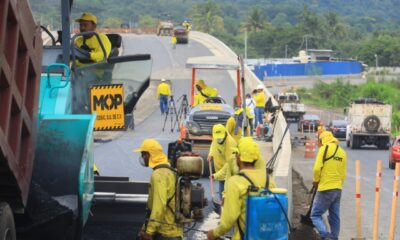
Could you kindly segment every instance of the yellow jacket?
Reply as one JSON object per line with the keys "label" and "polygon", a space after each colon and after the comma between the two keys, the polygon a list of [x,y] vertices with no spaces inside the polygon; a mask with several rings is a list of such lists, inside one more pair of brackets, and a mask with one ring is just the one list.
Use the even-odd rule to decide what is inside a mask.
{"label": "yellow jacket", "polygon": [[[323,191],[335,189],[342,189],[343,184],[346,176],[346,164],[347,160],[345,151],[339,146],[335,155],[334,153],[338,145],[335,143],[330,143],[323,146],[319,149],[317,157],[314,165],[313,172],[313,182],[319,182],[318,187],[318,191]],[[323,158],[324,152],[326,147],[328,147],[326,159],[331,158],[323,163]]]}
{"label": "yellow jacket", "polygon": [[[90,54],[90,59],[94,62],[96,63],[102,61],[104,58],[104,54],[100,44],[99,43],[96,36],[93,35],[92,37],[88,38],[85,42],[87,46],[91,49]],[[111,43],[106,35],[102,33],[98,33],[100,39],[103,44],[107,57],[106,58],[109,56],[111,49]],[[74,44],[80,48],[83,44],[83,37],[81,36],[76,38]],[[77,67],[81,67],[89,64],[85,63],[81,63],[78,59],[76,62]]]}
{"label": "yellow jacket", "polygon": [[[149,220],[146,231],[149,234],[154,235],[156,232],[166,237],[174,237],[183,236],[183,229],[175,225],[175,186],[176,178],[175,174],[170,170],[166,168],[160,168],[153,171],[150,182],[149,191],[148,203],[148,207],[151,211],[150,219]],[[169,203],[167,207],[168,199],[172,198]],[[164,222],[168,224],[159,223]]]}
{"label": "yellow jacket", "polygon": [[159,84],[157,88],[157,98],[161,97],[159,96],[162,95],[171,96],[171,90],[169,84],[168,84],[164,82],[163,82]]}
{"label": "yellow jacket", "polygon": [[[242,136],[242,127],[238,127],[238,129],[237,134],[234,133],[234,129],[235,129],[236,122],[234,117],[230,117],[227,121],[226,126],[226,128],[229,134],[235,139],[236,143],[238,143],[238,142]],[[245,136],[250,136],[250,126],[248,126],[247,129]]]}
{"label": "yellow jacket", "polygon": [[[225,185],[225,193],[224,206],[222,211],[220,223],[213,231],[213,232],[216,237],[220,237],[229,231],[235,226],[234,233],[232,239],[235,240],[240,240],[240,235],[239,230],[236,223],[238,218],[242,230],[244,230],[245,217],[246,213],[246,197],[248,188],[251,184],[245,178],[241,176],[235,175],[230,178]],[[266,174],[265,169],[244,169],[240,171],[250,178],[257,187],[264,188],[266,181]]]}
{"label": "yellow jacket", "polygon": [[262,92],[258,92],[255,96],[254,94],[253,99],[254,99],[256,103],[256,107],[260,107],[264,108],[266,101],[266,97],[264,93],[264,91],[260,91]]}
{"label": "yellow jacket", "polygon": [[239,171],[235,169],[235,165],[232,164],[233,160],[236,157],[234,153],[237,144],[233,137],[228,134],[223,144],[218,144],[217,140],[213,140],[211,144],[209,153],[208,157],[213,157],[214,167],[215,171],[214,178],[219,181],[223,181],[227,179],[227,176],[230,177],[232,172]]}
{"label": "yellow jacket", "polygon": [[196,102],[195,100],[194,106],[198,105],[199,104],[203,104],[205,101],[207,97],[217,97],[219,94],[218,90],[215,88],[210,87],[202,84],[200,86],[202,90],[200,91],[203,93],[197,92],[197,95],[196,93],[195,97]]}
{"label": "yellow jacket", "polygon": [[176,44],[177,43],[177,39],[176,36],[172,36],[171,38],[171,42],[172,44]]}

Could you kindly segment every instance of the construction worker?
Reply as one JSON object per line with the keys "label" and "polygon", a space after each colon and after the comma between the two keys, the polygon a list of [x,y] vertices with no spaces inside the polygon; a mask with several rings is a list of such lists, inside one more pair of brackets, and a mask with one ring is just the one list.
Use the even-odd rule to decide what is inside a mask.
{"label": "construction worker", "polygon": [[213,138],[208,156],[208,161],[213,161],[215,172],[212,176],[215,180],[219,181],[219,186],[220,196],[222,199],[222,195],[224,188],[225,180],[237,172],[238,172],[238,167],[234,164],[234,148],[236,148],[237,144],[233,138],[227,131],[225,127],[221,124],[217,124],[213,126],[213,132],[212,136]]}
{"label": "construction worker", "polygon": [[139,161],[141,165],[152,168],[153,172],[150,179],[149,192],[147,207],[150,212],[149,216],[140,233],[140,239],[145,240],[168,240],[182,239],[183,235],[183,229],[175,224],[175,189],[176,177],[175,172],[171,169],[166,155],[164,154],[163,149],[159,142],[153,139],[144,140],[139,149],[133,151],[136,152],[140,152],[141,156]]}
{"label": "construction worker", "polygon": [[175,49],[176,47],[177,42],[177,38],[174,33],[171,38],[171,40],[172,48]]}
{"label": "construction worker", "polygon": [[[319,233],[322,239],[330,239],[337,240],[340,232],[340,202],[342,189],[346,174],[346,152],[338,145],[338,141],[329,130],[320,134],[319,139],[322,145],[316,158],[313,170],[313,178],[314,186],[318,186],[312,207],[311,216],[312,221]],[[329,217],[328,217],[330,228],[330,233],[324,223],[322,216],[326,211],[329,211]]]}
{"label": "construction worker", "polygon": [[249,109],[249,113],[248,115],[252,117],[249,117],[250,133],[252,136],[254,129],[254,114],[255,106],[256,108],[255,102],[253,98],[249,92],[247,95],[246,93],[246,111],[248,107]]}
{"label": "construction worker", "polygon": [[257,90],[253,97],[256,103],[255,114],[255,122],[254,127],[257,128],[258,124],[263,124],[264,106],[265,108],[266,97],[264,93],[264,86],[263,84],[259,84],[257,87]]}
{"label": "construction worker", "polygon": [[[246,209],[246,196],[250,183],[244,176],[236,175],[228,179],[225,190],[224,201],[224,207],[222,211],[219,225],[215,229],[209,230],[207,236],[209,240],[213,240],[224,235],[234,227],[234,233],[232,239],[236,240],[243,239],[240,232],[244,232]],[[236,156],[236,162],[240,170],[240,174],[243,174],[249,178],[257,188],[265,188],[266,180],[266,173],[265,169],[256,169],[254,164],[259,160],[260,152],[258,144],[250,137],[240,139]]]}
{"label": "construction worker", "polygon": [[198,79],[200,80],[196,80],[195,85],[196,88],[198,92],[197,93],[195,96],[195,101],[194,106],[198,105],[199,104],[203,104],[208,97],[217,97],[219,94],[217,89],[215,88],[210,87],[205,84],[204,80]]}
{"label": "construction worker", "polygon": [[160,109],[162,115],[168,111],[168,97],[172,96],[171,91],[169,84],[166,83],[166,79],[163,78],[157,88],[157,99],[159,99],[160,103]]}
{"label": "construction worker", "polygon": [[[99,42],[97,37],[92,34],[88,36],[80,36],[76,38],[74,44],[81,49],[83,53],[87,53],[87,59],[78,59],[76,62],[77,67],[81,67],[91,63],[101,62],[104,58],[104,53]],[[84,12],[79,18],[74,21],[79,22],[79,28],[81,33],[92,32],[96,31],[97,21],[97,17],[89,12]],[[106,55],[106,59],[109,55],[111,50],[111,42],[105,34],[101,33],[97,33],[103,45]]]}
{"label": "construction worker", "polygon": [[[234,138],[237,143],[238,143],[239,139],[242,137],[243,133],[242,129],[244,117],[243,112],[243,108],[239,108],[234,112],[234,116],[232,116],[227,120],[226,127],[227,132]],[[247,108],[246,111],[247,121],[249,121],[252,117],[250,113],[250,108]],[[250,126],[248,126],[246,130],[245,136],[250,136]]]}

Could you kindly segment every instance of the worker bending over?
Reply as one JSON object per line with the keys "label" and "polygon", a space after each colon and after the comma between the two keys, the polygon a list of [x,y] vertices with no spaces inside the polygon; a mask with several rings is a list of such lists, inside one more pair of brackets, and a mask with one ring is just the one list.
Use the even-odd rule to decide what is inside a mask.
{"label": "worker bending over", "polygon": [[178,240],[183,238],[183,229],[175,224],[175,191],[176,175],[170,167],[167,157],[163,152],[163,149],[159,142],[153,139],[145,139],[139,149],[138,149],[133,152],[140,152],[141,156],[139,161],[141,165],[152,168],[153,172],[151,176],[149,188],[149,193],[147,205],[149,211],[148,218],[141,231],[139,236],[141,240]]}
{"label": "worker bending over", "polygon": [[235,160],[235,156],[234,152],[237,146],[236,142],[231,135],[230,135],[222,124],[218,124],[213,126],[213,138],[208,156],[208,161],[213,161],[214,165],[215,172],[214,174],[210,173],[215,180],[219,181],[219,188],[221,200],[222,200],[222,194],[224,190],[224,186],[225,182],[229,177],[238,172],[238,169]]}
{"label": "worker bending over", "polygon": [[[330,239],[337,240],[340,232],[340,203],[343,184],[346,176],[346,152],[338,145],[338,141],[329,130],[319,134],[319,140],[322,145],[319,149],[315,162],[313,170],[313,178],[314,186],[318,186],[312,207],[311,216],[312,221],[315,227],[318,231],[322,239]],[[330,231],[329,233],[324,223],[322,216],[326,211],[329,211],[329,218]]]}
{"label": "worker bending over", "polygon": [[212,97],[217,97],[219,94],[218,90],[215,88],[210,87],[205,84],[204,80],[198,79],[200,80],[196,80],[195,85],[196,88],[198,92],[197,93],[194,97],[194,106],[198,105],[199,104],[203,104],[207,98]]}

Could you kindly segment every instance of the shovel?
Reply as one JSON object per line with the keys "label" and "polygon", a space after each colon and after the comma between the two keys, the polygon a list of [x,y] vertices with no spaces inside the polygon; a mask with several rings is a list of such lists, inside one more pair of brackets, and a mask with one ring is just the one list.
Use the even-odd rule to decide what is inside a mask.
{"label": "shovel", "polygon": [[212,176],[212,170],[211,161],[208,161],[209,167],[210,177],[209,175],[210,182],[210,186],[212,198],[213,206],[215,212],[220,215],[221,211],[221,203],[217,200],[215,198],[214,184],[214,180]]}
{"label": "shovel", "polygon": [[301,215],[300,223],[304,225],[311,226],[309,227],[314,227],[314,225],[310,217],[313,204],[314,199],[317,191],[317,188],[313,186],[313,188],[309,192],[313,194],[312,197],[309,209],[306,214],[307,215]]}

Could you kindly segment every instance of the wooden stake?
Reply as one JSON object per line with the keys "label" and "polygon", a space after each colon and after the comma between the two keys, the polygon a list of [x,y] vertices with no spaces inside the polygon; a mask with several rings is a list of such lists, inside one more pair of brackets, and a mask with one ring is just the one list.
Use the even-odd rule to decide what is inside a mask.
{"label": "wooden stake", "polygon": [[391,211],[390,231],[389,232],[389,240],[394,240],[395,229],[396,221],[396,212],[398,195],[398,191],[400,175],[400,163],[396,163],[395,174],[393,186],[392,206]]}
{"label": "wooden stake", "polygon": [[373,227],[373,240],[378,240],[378,236],[379,232],[378,231],[379,222],[379,218],[380,198],[380,188],[381,184],[382,166],[382,161],[378,159],[377,164],[376,179],[375,198],[374,216]]}
{"label": "wooden stake", "polygon": [[361,179],[360,170],[360,160],[356,160],[356,228],[357,238],[360,239],[362,238],[361,217],[361,188],[360,177]]}

